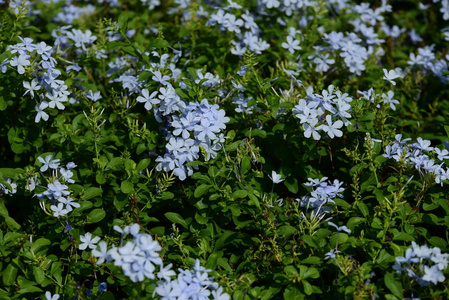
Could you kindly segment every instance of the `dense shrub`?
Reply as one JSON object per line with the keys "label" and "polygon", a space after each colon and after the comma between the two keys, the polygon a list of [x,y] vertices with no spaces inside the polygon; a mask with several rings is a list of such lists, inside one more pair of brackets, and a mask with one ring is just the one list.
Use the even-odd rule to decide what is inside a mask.
{"label": "dense shrub", "polygon": [[448,273],[449,192],[448,89],[449,0],[420,1],[280,0],[201,1],[189,0],[139,0],[63,1],[0,0],[0,249],[0,299],[377,299],[446,299],[449,294]]}

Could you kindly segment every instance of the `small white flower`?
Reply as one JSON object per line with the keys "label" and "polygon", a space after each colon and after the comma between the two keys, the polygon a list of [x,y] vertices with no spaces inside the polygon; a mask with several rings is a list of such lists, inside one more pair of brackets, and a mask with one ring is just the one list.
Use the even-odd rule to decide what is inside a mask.
{"label": "small white flower", "polygon": [[93,250],[94,249],[96,248],[96,245],[100,239],[100,237],[96,237],[92,238],[92,234],[88,232],[83,236],[80,236],[80,241],[84,242],[78,246],[80,250],[84,250],[88,247]]}
{"label": "small white flower", "polygon": [[386,69],[383,69],[384,75],[383,79],[389,81],[391,84],[396,85],[396,81],[395,83],[393,80],[401,77],[401,75],[399,74],[394,70],[387,71]]}
{"label": "small white flower", "polygon": [[272,171],[272,175],[270,177],[268,174],[268,176],[273,182],[275,184],[279,183],[285,180],[286,179],[282,179],[282,175],[278,174],[274,171]]}
{"label": "small white flower", "polygon": [[45,294],[46,299],[49,300],[57,300],[61,297],[60,296],[59,294],[54,294],[53,297],[49,291],[48,290]]}

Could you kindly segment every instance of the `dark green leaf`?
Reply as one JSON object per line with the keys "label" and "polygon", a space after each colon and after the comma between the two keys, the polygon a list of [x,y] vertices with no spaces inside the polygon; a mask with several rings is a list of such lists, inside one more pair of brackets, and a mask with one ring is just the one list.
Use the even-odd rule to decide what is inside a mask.
{"label": "dark green leaf", "polygon": [[171,212],[167,212],[169,213],[165,213],[164,215],[167,219],[176,224],[178,224],[182,226],[186,229],[188,229],[188,225],[187,223],[182,216],[177,213]]}
{"label": "dark green leaf", "polygon": [[2,271],[3,282],[5,286],[11,286],[15,282],[18,270],[18,268],[11,263]]}
{"label": "dark green leaf", "polygon": [[102,189],[100,188],[95,187],[91,187],[86,190],[81,198],[83,200],[88,200],[102,195]]}
{"label": "dark green leaf", "polygon": [[106,216],[106,212],[102,209],[94,209],[88,214],[87,219],[87,223],[96,223],[100,221]]}
{"label": "dark green leaf", "polygon": [[242,159],[241,166],[241,173],[244,174],[248,172],[251,168],[251,162],[249,157],[248,156],[244,156]]}
{"label": "dark green leaf", "polygon": [[207,192],[210,187],[213,187],[210,185],[206,184],[202,184],[196,188],[194,194],[195,197],[198,198],[202,196],[203,194]]}
{"label": "dark green leaf", "polygon": [[127,180],[121,182],[121,186],[120,188],[123,193],[128,194],[132,192],[134,187],[133,183]]}
{"label": "dark green leaf", "polygon": [[385,284],[390,291],[397,297],[401,299],[403,298],[403,289],[402,284],[398,279],[393,273],[388,273],[384,276],[384,280]]}

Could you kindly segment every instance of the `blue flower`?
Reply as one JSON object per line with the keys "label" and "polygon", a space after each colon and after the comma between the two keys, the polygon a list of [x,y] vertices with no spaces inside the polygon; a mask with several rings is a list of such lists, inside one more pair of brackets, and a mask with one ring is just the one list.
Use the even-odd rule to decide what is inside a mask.
{"label": "blue flower", "polygon": [[42,163],[44,164],[40,169],[41,172],[45,172],[48,168],[55,169],[57,169],[59,165],[59,159],[52,160],[53,155],[47,155],[44,160],[42,157],[38,157],[38,160]]}
{"label": "blue flower", "polygon": [[103,293],[107,291],[107,283],[103,282],[102,282],[98,284],[98,288],[100,293]]}

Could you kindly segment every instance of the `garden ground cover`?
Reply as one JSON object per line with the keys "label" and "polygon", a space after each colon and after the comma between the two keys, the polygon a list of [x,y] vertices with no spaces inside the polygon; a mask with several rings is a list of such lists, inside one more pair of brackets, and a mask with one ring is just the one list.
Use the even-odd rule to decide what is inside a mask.
{"label": "garden ground cover", "polygon": [[448,78],[449,1],[250,0],[232,1],[157,0],[39,1],[0,1],[0,299],[448,299],[449,230],[449,120]]}

